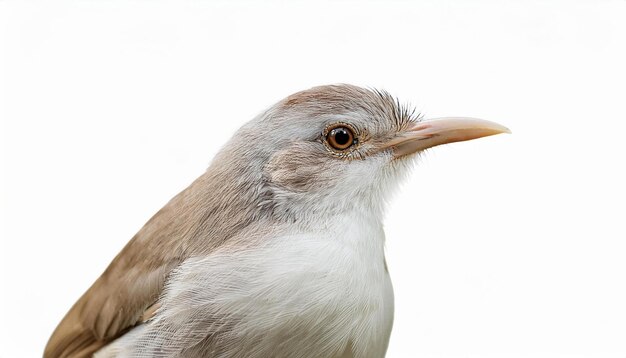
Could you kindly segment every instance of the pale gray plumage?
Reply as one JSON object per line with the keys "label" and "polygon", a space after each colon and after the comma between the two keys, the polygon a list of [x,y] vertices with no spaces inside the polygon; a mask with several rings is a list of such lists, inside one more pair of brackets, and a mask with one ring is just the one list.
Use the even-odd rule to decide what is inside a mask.
{"label": "pale gray plumage", "polygon": [[[504,127],[483,121],[459,119],[423,123],[387,93],[346,85],[316,87],[287,97],[241,128],[216,156],[207,172],[171,201],[149,221],[113,261],[106,271],[72,308],[50,338],[44,357],[84,357],[96,352],[99,357],[381,357],[385,354],[393,318],[393,292],[384,260],[382,217],[385,200],[417,152],[435,145],[504,132]],[[331,126],[339,126],[355,135],[347,149],[337,150],[329,142],[326,134]]]}

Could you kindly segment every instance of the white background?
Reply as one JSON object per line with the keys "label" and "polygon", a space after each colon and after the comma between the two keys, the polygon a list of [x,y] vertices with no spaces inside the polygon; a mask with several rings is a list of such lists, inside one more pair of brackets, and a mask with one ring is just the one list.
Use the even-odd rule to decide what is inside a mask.
{"label": "white background", "polygon": [[237,128],[272,103],[293,92],[321,84],[344,82],[387,89],[405,101],[411,101],[427,118],[448,115],[474,116],[499,122],[511,128],[514,133],[436,148],[428,153],[390,206],[386,221],[388,261],[396,291],[396,317],[387,357],[626,357],[626,236],[625,221],[626,1],[545,1],[289,2],[113,1],[0,1],[0,108],[2,143],[0,358],[40,356],[50,333],[74,301],[89,287],[123,246],[154,212],[205,170],[214,154]]}

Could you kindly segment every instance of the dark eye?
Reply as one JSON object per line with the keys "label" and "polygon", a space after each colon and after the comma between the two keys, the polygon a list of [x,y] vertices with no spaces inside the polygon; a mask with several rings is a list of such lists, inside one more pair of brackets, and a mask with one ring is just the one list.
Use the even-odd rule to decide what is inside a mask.
{"label": "dark eye", "polygon": [[331,147],[337,150],[344,150],[352,146],[355,142],[354,135],[351,129],[347,127],[343,126],[339,126],[330,130],[326,136],[326,140]]}

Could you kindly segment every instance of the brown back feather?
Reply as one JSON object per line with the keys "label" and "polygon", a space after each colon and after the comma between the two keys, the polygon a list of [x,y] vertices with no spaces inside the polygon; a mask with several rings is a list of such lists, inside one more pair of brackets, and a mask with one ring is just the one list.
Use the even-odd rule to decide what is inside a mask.
{"label": "brown back feather", "polygon": [[[85,357],[90,356],[99,349],[142,321],[143,313],[158,300],[169,273],[187,258],[209,252],[220,246],[262,215],[257,203],[250,202],[250,198],[258,198],[262,178],[248,178],[253,173],[259,173],[261,168],[250,168],[259,165],[258,161],[242,161],[232,157],[246,155],[235,150],[220,153],[207,172],[174,198],[148,221],[116,257],[102,275],[72,307],[51,336],[44,353],[45,358]],[[247,163],[238,167],[232,163]]]}

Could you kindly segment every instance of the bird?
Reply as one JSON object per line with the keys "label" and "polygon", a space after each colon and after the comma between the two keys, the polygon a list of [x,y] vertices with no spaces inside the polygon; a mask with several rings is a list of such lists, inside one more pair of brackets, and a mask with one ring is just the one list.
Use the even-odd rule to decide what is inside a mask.
{"label": "bird", "polygon": [[393,322],[394,308],[393,290],[385,258],[383,219],[388,200],[425,150],[439,145],[510,132],[507,128],[494,122],[466,117],[427,119],[386,91],[336,83],[310,88],[285,97],[242,126],[215,156],[206,171],[150,218],[57,325],[45,348],[43,358],[110,357],[364,357],[385,357]]}

